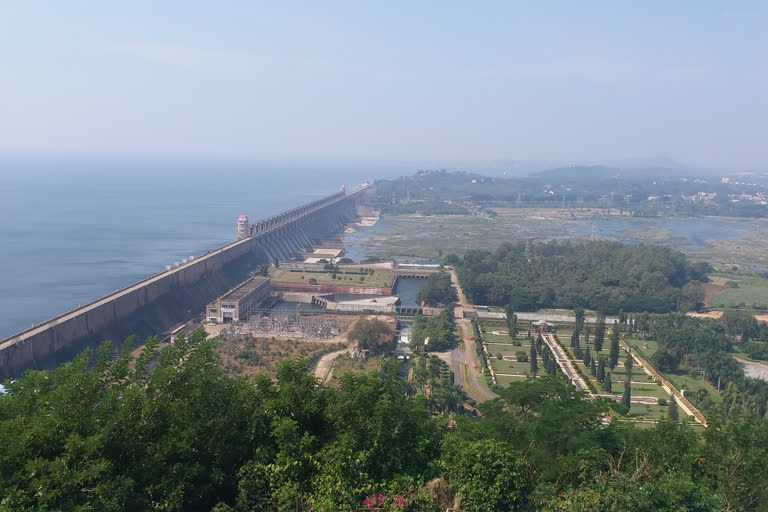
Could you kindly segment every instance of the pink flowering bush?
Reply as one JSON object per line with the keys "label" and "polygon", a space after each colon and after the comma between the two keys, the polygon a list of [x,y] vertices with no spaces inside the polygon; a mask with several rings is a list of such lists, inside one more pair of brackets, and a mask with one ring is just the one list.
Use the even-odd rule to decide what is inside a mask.
{"label": "pink flowering bush", "polygon": [[411,490],[405,489],[402,491],[390,496],[380,493],[373,494],[364,499],[362,503],[363,508],[369,508],[379,512],[402,511],[411,510],[411,505],[413,505],[417,499],[417,493]]}

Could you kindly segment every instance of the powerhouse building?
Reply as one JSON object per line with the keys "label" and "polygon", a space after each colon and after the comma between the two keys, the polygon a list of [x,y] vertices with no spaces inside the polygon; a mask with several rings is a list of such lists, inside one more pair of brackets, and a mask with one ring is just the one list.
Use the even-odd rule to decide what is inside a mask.
{"label": "powerhouse building", "polygon": [[208,305],[206,309],[206,319],[211,322],[224,323],[240,322],[247,321],[249,316],[252,311],[259,308],[270,296],[270,278],[256,276],[245,281]]}

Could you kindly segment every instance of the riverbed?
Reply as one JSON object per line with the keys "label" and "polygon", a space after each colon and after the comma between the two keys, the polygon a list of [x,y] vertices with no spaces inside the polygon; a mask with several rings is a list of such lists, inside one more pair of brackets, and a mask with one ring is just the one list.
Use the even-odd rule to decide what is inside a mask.
{"label": "riverbed", "polygon": [[510,213],[503,211],[495,217],[488,218],[464,215],[436,216],[407,215],[397,216],[385,216],[373,227],[358,227],[354,233],[343,235],[347,256],[358,261],[370,256],[387,259],[418,258],[433,260],[448,252],[463,253],[470,248],[494,249],[505,241],[516,242],[525,240],[542,241],[567,238],[575,240],[608,239],[630,244],[648,244],[663,245],[682,251],[695,260],[711,262],[716,268],[726,270],[735,266],[743,270],[768,271],[768,220],[760,219],[714,217],[670,218],[643,218],[608,216],[576,217],[565,211],[543,213],[537,210],[515,210]]}

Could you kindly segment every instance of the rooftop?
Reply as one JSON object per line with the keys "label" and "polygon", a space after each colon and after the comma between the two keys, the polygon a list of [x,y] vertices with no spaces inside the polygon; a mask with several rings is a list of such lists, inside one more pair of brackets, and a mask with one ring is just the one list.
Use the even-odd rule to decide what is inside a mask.
{"label": "rooftop", "polygon": [[221,297],[221,301],[231,302],[240,300],[247,295],[269,280],[269,278],[258,276],[250,278],[231,290]]}

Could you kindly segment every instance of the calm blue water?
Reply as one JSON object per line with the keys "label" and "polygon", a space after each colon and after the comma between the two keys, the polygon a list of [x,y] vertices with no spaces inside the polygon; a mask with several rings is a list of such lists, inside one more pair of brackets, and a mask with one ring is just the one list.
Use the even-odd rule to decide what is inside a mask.
{"label": "calm blue water", "polygon": [[363,181],[413,172],[401,166],[294,166],[274,164],[192,163],[68,159],[62,160],[0,159],[0,312],[0,339],[163,270],[165,266],[190,256],[197,256],[236,239],[236,219],[241,214],[247,214],[252,221],[337,191],[341,183],[351,189]]}

